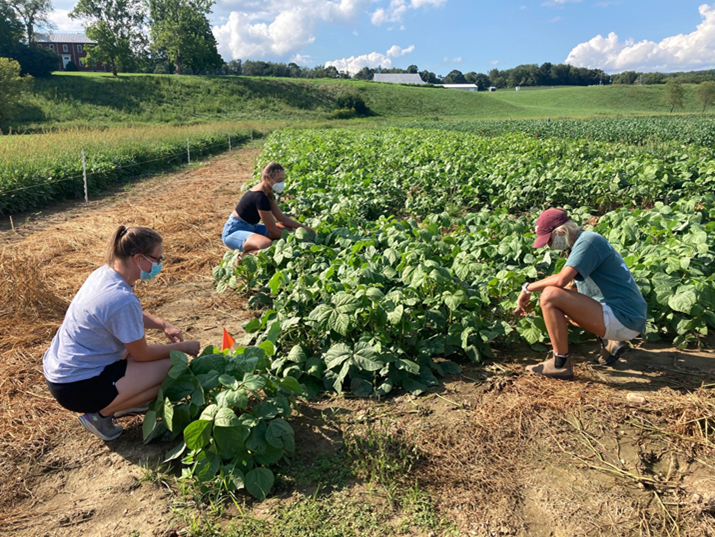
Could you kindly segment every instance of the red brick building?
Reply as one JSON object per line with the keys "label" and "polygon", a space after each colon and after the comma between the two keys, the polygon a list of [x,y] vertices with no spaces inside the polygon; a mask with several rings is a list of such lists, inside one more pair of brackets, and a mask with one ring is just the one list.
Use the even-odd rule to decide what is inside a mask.
{"label": "red brick building", "polygon": [[58,33],[39,37],[37,41],[38,45],[56,52],[60,57],[60,61],[59,70],[65,70],[67,65],[71,61],[76,65],[79,71],[106,71],[105,66],[99,63],[94,70],[86,66],[84,60],[86,56],[85,46],[95,44],[83,34],[63,33]]}

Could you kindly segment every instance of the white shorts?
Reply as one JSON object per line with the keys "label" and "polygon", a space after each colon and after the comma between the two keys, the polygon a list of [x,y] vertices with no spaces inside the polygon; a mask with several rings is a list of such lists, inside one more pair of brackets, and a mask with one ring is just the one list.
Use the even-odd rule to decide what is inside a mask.
{"label": "white shorts", "polygon": [[624,326],[617,318],[613,312],[611,307],[605,304],[602,304],[604,318],[604,322],[606,329],[604,339],[615,341],[628,341],[633,339],[639,335],[639,332],[630,329]]}

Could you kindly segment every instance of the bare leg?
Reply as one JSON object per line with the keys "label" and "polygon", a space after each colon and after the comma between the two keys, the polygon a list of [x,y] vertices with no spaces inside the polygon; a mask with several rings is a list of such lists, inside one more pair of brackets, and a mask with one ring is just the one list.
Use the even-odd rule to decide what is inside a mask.
{"label": "bare leg", "polygon": [[118,380],[115,385],[118,392],[117,397],[106,407],[99,412],[104,416],[109,416],[120,410],[125,410],[150,401],[155,398],[158,391],[172,365],[170,360],[166,359],[149,362],[137,362],[132,358],[128,356],[125,376]]}
{"label": "bare leg", "polygon": [[268,237],[255,233],[248,237],[244,243],[243,248],[244,254],[248,254],[255,253],[256,251],[269,248],[272,244],[272,240]]}
{"label": "bare leg", "polygon": [[603,315],[603,310],[601,304],[589,297],[574,291],[567,290],[556,287],[547,287],[541,294],[540,303],[549,335],[555,354],[568,354],[568,324],[569,320],[574,324],[598,336],[603,337],[606,331]]}

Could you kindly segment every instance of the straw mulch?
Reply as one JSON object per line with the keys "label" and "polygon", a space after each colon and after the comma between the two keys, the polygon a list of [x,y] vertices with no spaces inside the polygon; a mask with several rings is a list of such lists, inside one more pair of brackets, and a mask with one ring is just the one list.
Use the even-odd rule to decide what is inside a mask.
{"label": "straw mulch", "polygon": [[[588,382],[589,365],[579,371],[579,382],[552,381],[521,375],[489,377],[484,392],[469,387],[447,397],[465,407],[408,422],[402,416],[380,422],[397,453],[419,453],[419,460],[405,480],[406,487],[416,484],[428,491],[447,520],[455,521],[462,532],[475,535],[515,535],[546,534],[583,535],[715,535],[715,443],[711,431],[715,423],[715,393],[706,386],[685,395],[666,388],[648,394],[647,404],[635,406],[626,402],[624,394],[603,384]],[[698,477],[705,476],[705,486]]]}
{"label": "straw mulch", "polygon": [[42,357],[59,325],[72,298],[89,274],[103,263],[107,240],[119,224],[145,225],[162,233],[167,260],[160,276],[149,284],[139,284],[137,293],[146,311],[151,311],[174,298],[173,289],[184,287],[203,292],[209,303],[215,295],[212,288],[211,268],[219,262],[225,250],[220,238],[221,227],[240,194],[240,187],[248,180],[257,150],[244,149],[215,160],[210,167],[200,167],[134,185],[129,193],[94,202],[86,209],[80,206],[59,214],[49,215],[46,221],[34,224],[35,231],[19,239],[7,232],[3,240],[7,245],[0,252],[0,411],[0,501],[6,512],[32,495],[30,480],[40,473],[36,461],[56,443],[62,441],[61,435],[73,416],[55,403],[47,389],[42,371]]}

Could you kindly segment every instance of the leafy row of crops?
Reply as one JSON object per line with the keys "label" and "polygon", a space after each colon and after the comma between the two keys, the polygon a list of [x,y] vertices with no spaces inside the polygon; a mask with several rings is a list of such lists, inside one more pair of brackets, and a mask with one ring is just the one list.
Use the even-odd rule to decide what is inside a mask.
{"label": "leafy row of crops", "polygon": [[566,260],[547,250],[533,250],[533,220],[539,210],[551,205],[571,206],[572,217],[607,237],[624,256],[649,305],[646,338],[668,337],[681,347],[695,341],[715,325],[715,288],[713,284],[715,205],[713,194],[693,195],[712,188],[710,164],[696,152],[659,159],[628,147],[557,140],[536,140],[520,134],[493,138],[420,130],[381,130],[364,132],[285,132],[272,134],[261,160],[276,160],[288,167],[289,186],[284,196],[292,212],[304,216],[319,233],[313,240],[300,230],[234,268],[232,253],[213,271],[220,291],[228,287],[250,289],[252,305],[270,309],[245,327],[259,343],[275,320],[280,321],[279,352],[271,367],[281,377],[296,377],[309,395],[323,389],[342,391],[348,386],[355,395],[386,394],[398,386],[416,394],[437,383],[437,376],[459,370],[452,358],[480,359],[491,354],[491,347],[523,339],[540,351],[547,336],[538,308],[534,316],[519,320],[512,315],[521,283],[557,272]]}
{"label": "leafy row of crops", "polygon": [[651,143],[671,143],[712,147],[715,143],[715,118],[711,115],[680,115],[671,116],[615,117],[583,119],[567,119],[553,118],[546,120],[492,120],[470,121],[428,121],[406,124],[406,126],[494,136],[517,132],[523,132],[535,137],[546,138],[554,137],[575,140],[582,139],[591,141],[618,142],[639,145],[645,145]]}
{"label": "leafy row of crops", "polygon": [[715,190],[715,163],[709,150],[702,148],[687,148],[656,155],[628,145],[556,139],[543,140],[519,133],[490,137],[432,130],[394,129],[383,130],[281,131],[272,135],[263,157],[283,163],[292,172],[287,195],[296,197],[290,203],[298,214],[316,216],[339,212],[345,217],[344,224],[351,218],[373,220],[381,216],[410,214],[419,218],[444,211],[454,214],[480,210],[485,207],[502,208],[512,211],[530,211],[549,206],[588,206],[600,213],[622,206],[650,206],[657,201],[669,202]]}
{"label": "leafy row of crops", "polygon": [[81,153],[84,149],[89,195],[99,193],[113,183],[148,173],[153,173],[188,162],[187,140],[192,160],[227,150],[230,136],[232,147],[262,133],[245,124],[227,123],[188,126],[135,127],[101,130],[76,130],[45,134],[0,137],[0,214],[13,214],[43,207],[57,201],[84,197],[84,188]]}

